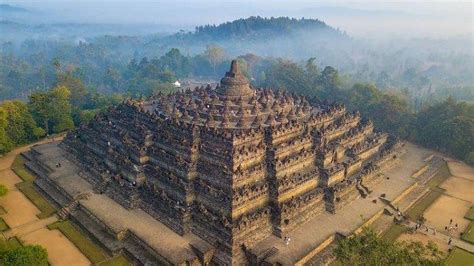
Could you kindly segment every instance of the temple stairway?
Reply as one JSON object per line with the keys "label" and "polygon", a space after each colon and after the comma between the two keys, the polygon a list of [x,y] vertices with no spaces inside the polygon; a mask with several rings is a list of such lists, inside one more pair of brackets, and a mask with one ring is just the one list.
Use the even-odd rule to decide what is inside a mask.
{"label": "temple stairway", "polygon": [[57,212],[58,217],[62,220],[63,220],[67,219],[70,214],[79,204],[81,199],[86,199],[90,196],[89,195],[88,193],[82,193],[84,194],[80,194],[73,199],[73,200],[63,207]]}
{"label": "temple stairway", "polygon": [[360,194],[363,198],[366,198],[371,192],[367,187],[363,185],[361,181],[357,181],[356,186],[357,189]]}
{"label": "temple stairway", "polygon": [[111,180],[110,178],[105,178],[95,187],[94,188],[94,192],[98,194],[102,194],[106,191],[107,187],[109,184]]}

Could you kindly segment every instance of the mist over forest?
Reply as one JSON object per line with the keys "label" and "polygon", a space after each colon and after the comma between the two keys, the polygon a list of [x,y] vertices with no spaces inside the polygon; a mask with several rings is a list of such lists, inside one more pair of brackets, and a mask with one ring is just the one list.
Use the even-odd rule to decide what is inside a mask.
{"label": "mist over forest", "polygon": [[[87,55],[80,54],[85,50],[93,49],[103,54],[94,56],[97,60],[86,67],[98,68],[94,72],[109,68],[123,67],[133,59],[161,57],[173,48],[179,49],[182,54],[189,56],[203,54],[209,45],[216,45],[223,49],[227,59],[251,53],[263,58],[280,58],[303,62],[310,58],[315,58],[315,62],[320,68],[329,65],[338,69],[342,74],[355,81],[373,82],[381,89],[402,92],[412,99],[418,101],[430,100],[452,96],[460,100],[473,101],[472,88],[474,76],[474,61],[473,42],[469,27],[462,24],[462,17],[433,12],[428,17],[425,5],[417,12],[392,9],[366,9],[331,6],[313,6],[305,9],[305,1],[292,8],[281,2],[268,6],[256,4],[247,11],[244,4],[226,3],[217,4],[204,1],[194,5],[183,0],[171,7],[161,0],[156,3],[144,1],[134,5],[122,2],[104,6],[87,1],[77,4],[65,4],[60,1],[52,1],[41,4],[20,2],[16,4],[1,4],[0,9],[1,18],[0,22],[2,51],[2,59],[9,55],[12,61],[25,62],[24,71],[34,73],[39,64],[44,65],[56,58],[61,58],[62,64],[82,68],[86,62],[68,54],[68,50],[87,60]],[[210,24],[201,25],[192,23],[204,23],[213,17],[218,21],[256,11],[271,14],[278,14],[288,8],[287,13],[302,15],[317,14],[344,25],[346,20],[352,19],[352,24],[365,23],[369,37],[364,35],[357,28],[348,33],[345,29],[336,27],[317,17],[313,19],[276,19],[260,20],[254,17],[239,18],[232,23],[225,21],[217,26]],[[435,21],[442,22],[448,18],[454,30],[439,37],[443,28],[438,25],[436,34],[428,30]],[[15,89],[13,94],[4,91],[0,93],[2,98],[12,98],[27,94]],[[395,18],[402,22],[396,34],[392,34],[391,24],[386,22]],[[423,35],[412,31],[419,24],[420,16],[427,29]],[[369,31],[377,21],[386,23],[374,34]],[[8,71],[16,71],[14,66],[2,70],[1,76],[8,76]],[[37,84],[30,84],[26,91],[36,90]],[[223,74],[224,68],[215,76],[207,75],[216,79]],[[156,7],[146,11],[145,6]],[[127,8],[131,9],[129,13],[123,11]],[[170,12],[176,14],[172,20]],[[142,11],[138,17],[137,10]],[[411,22],[411,26],[404,25]],[[98,62],[103,57],[103,62]]]}
{"label": "mist over forest", "polygon": [[[471,112],[474,99],[474,47],[472,31],[472,3],[421,2],[403,3],[356,2],[346,5],[324,1],[319,4],[302,0],[289,4],[284,1],[267,2],[263,1],[177,1],[172,4],[168,1],[71,1],[8,1],[0,4],[0,101],[17,99],[30,103],[39,94],[53,100],[62,90],[51,91],[65,85],[69,92],[72,106],[70,118],[43,121],[33,114],[34,121],[48,133],[59,132],[86,122],[101,110],[127,97],[137,97],[176,90],[173,84],[177,79],[185,85],[218,81],[228,68],[230,60],[237,58],[241,67],[254,86],[263,86],[284,89],[312,96],[319,100],[340,101],[374,120],[376,126],[402,137],[447,152],[467,161],[474,161],[474,119]],[[9,147],[30,141],[40,135],[31,133],[29,138],[10,140]],[[463,141],[452,143],[443,142],[446,137],[459,133]],[[431,116],[442,107],[450,109],[449,116]],[[428,128],[433,136],[427,137],[425,133]],[[462,131],[451,131],[463,127]]]}

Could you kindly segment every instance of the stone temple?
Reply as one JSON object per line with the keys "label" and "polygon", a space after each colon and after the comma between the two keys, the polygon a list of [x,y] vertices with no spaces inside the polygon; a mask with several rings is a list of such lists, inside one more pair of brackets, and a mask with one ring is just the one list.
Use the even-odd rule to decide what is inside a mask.
{"label": "stone temple", "polygon": [[[91,122],[68,134],[59,146],[79,169],[96,194],[104,194],[128,210],[139,209],[171,229],[177,237],[193,237],[192,250],[197,257],[178,262],[166,254],[154,254],[155,264],[217,264],[221,265],[261,264],[262,243],[269,247],[265,252],[266,257],[276,252],[267,244],[270,238],[284,239],[322,213],[334,213],[357,197],[366,196],[379,176],[376,172],[395,157],[394,152],[400,143],[393,136],[375,131],[372,122],[360,118],[359,112],[348,112],[343,105],[315,103],[289,92],[253,88],[239,69],[237,62],[233,61],[229,70],[215,89],[208,86],[166,95],[156,95],[146,100],[140,99],[129,100],[95,117]],[[147,264],[151,261],[137,256],[140,263]]]}

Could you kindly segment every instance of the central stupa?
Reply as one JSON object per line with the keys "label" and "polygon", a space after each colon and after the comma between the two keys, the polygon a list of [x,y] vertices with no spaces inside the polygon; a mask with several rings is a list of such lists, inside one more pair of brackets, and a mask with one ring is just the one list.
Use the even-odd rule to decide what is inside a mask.
{"label": "central stupa", "polygon": [[255,92],[250,86],[248,79],[241,73],[240,69],[236,60],[231,61],[231,67],[230,69],[221,80],[220,86],[216,90],[219,95],[230,98],[251,97]]}

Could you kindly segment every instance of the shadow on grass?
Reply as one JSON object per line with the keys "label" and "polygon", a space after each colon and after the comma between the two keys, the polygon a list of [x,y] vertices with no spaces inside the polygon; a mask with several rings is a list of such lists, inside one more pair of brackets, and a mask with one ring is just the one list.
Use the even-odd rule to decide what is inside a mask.
{"label": "shadow on grass", "polygon": [[12,171],[20,177],[24,181],[15,185],[35,206],[39,209],[41,213],[36,216],[41,219],[46,218],[54,214],[56,210],[53,205],[52,205],[41,195],[34,189],[33,182],[37,177],[25,168],[25,158],[19,153],[14,160],[11,166]]}
{"label": "shadow on grass", "polygon": [[104,265],[108,266],[115,265],[120,266],[131,265],[131,264],[124,255],[120,255],[110,258],[104,250],[87,237],[85,232],[84,232],[77,226],[72,222],[68,220],[64,221],[59,221],[47,226],[51,230],[57,229],[62,232],[94,265]]}

